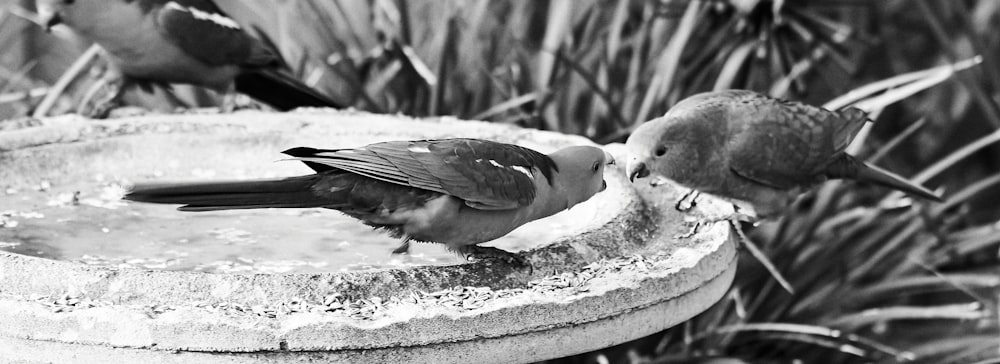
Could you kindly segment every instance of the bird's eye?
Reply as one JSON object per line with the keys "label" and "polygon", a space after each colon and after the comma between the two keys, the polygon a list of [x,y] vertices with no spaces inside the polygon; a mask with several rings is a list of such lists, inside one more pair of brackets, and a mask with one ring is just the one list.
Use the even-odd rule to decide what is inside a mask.
{"label": "bird's eye", "polygon": [[595,162],[594,163],[592,166],[592,171],[597,172],[599,169],[601,165],[601,162],[599,161]]}
{"label": "bird's eye", "polygon": [[74,3],[76,1],[74,0],[64,0],[64,3],[68,5],[70,5]]}
{"label": "bird's eye", "polygon": [[665,154],[667,150],[666,146],[659,146],[655,151],[655,156],[659,157],[664,155]]}

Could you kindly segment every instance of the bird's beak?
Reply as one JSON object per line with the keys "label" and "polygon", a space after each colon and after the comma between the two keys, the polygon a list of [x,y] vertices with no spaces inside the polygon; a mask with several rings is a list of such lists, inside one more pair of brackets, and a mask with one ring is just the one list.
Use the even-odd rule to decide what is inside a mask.
{"label": "bird's beak", "polygon": [[616,162],[613,156],[609,152],[605,151],[604,150],[606,165],[614,165],[617,163]]}
{"label": "bird's beak", "polygon": [[631,159],[626,167],[626,173],[631,183],[636,181],[634,180],[638,178],[643,178],[649,176],[650,172],[646,164],[638,159]]}
{"label": "bird's beak", "polygon": [[52,9],[47,7],[40,7],[38,10],[38,23],[43,26],[46,32],[50,32],[52,27],[61,23],[62,21],[61,16],[56,12]]}

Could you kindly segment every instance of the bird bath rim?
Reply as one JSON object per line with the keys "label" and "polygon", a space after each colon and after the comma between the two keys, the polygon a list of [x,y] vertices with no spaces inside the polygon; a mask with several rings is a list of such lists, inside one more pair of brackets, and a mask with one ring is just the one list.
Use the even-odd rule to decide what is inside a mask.
{"label": "bird bath rim", "polygon": [[[344,356],[362,350],[414,357],[416,350],[402,355],[398,348],[465,343],[506,338],[505,344],[547,341],[540,333],[577,326],[606,334],[606,346],[664,329],[696,314],[722,296],[735,271],[735,251],[727,224],[717,224],[701,230],[696,236],[681,242],[672,239],[680,227],[663,221],[680,221],[668,208],[670,191],[630,188],[619,169],[608,171],[609,189],[621,203],[606,218],[574,236],[566,237],[525,254],[535,268],[531,273],[489,260],[457,265],[353,272],[237,275],[107,268],[0,253],[0,321],[8,322],[0,332],[1,338],[164,350],[243,352],[282,351],[332,351]],[[557,146],[592,143],[579,137],[448,118],[420,121],[397,117],[347,112],[308,111],[283,114],[246,112],[224,115],[169,115],[100,121],[69,117],[46,120],[39,126],[0,132],[0,161],[59,145],[82,145],[145,133],[207,133],[223,131],[258,133],[326,132],[339,137],[362,134],[395,139],[454,137],[479,137]],[[660,312],[668,305],[674,314],[654,324],[624,334],[615,329],[614,320],[638,324],[650,320],[649,312]],[[317,307],[336,292],[347,307],[330,312]],[[539,360],[549,353],[525,352],[522,359]],[[624,160],[621,147],[611,147],[617,159]],[[719,209],[710,201],[701,203],[703,210]],[[0,171],[2,181],[19,178]],[[698,302],[678,305],[686,299]],[[559,354],[579,352],[576,348]]]}

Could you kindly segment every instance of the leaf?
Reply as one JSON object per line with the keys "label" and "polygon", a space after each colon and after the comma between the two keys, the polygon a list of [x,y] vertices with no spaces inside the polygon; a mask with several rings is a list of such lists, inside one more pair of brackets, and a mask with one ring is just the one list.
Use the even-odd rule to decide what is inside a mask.
{"label": "leaf", "polygon": [[[919,71],[912,72],[899,75],[879,81],[873,82],[854,89],[824,104],[824,109],[837,110],[853,104],[857,107],[867,112],[882,108],[942,82],[953,76],[956,72],[970,68],[982,62],[982,56],[977,56],[970,59],[950,64]],[[902,88],[885,94],[873,98],[874,94],[897,88]],[[856,105],[864,100],[864,104]]]}
{"label": "leaf", "polygon": [[635,126],[640,124],[648,119],[654,103],[660,100],[662,96],[667,94],[673,85],[681,56],[697,25],[696,20],[702,16],[702,0],[691,0],[677,28],[673,33],[667,46],[659,56],[651,82],[647,90],[634,122]]}
{"label": "leaf", "polygon": [[532,102],[536,102],[545,93],[541,91],[537,91],[528,94],[517,96],[492,107],[471,117],[474,120],[484,120],[496,115],[512,109],[517,108],[525,104]]}
{"label": "leaf", "polygon": [[[718,327],[696,336],[696,339],[703,339],[709,335],[717,335],[727,333],[740,333],[757,332],[783,334],[788,334],[783,338],[807,342],[813,342],[809,337],[818,337],[830,339],[843,343],[851,343],[854,348],[875,350],[897,358],[911,358],[912,354],[861,336],[822,326],[790,323],[751,323]],[[844,353],[858,354],[858,350],[849,350]]]}
{"label": "leaf", "polygon": [[88,65],[95,59],[102,50],[98,45],[94,44],[89,47],[60,77],[54,85],[50,87],[49,91],[32,114],[33,118],[41,118],[47,116],[56,103],[58,99],[70,84],[74,80],[82,73],[86,70]]}
{"label": "leaf", "polygon": [[741,239],[744,245],[748,250],[771,274],[774,278],[788,293],[792,294],[796,293],[793,287],[775,266],[764,252],[759,249],[742,231],[737,221],[730,221],[730,223]]}
{"label": "leaf", "polygon": [[913,306],[896,306],[868,309],[857,313],[842,315],[823,323],[824,325],[852,330],[856,330],[860,327],[897,320],[938,320],[942,319],[959,320],[974,320],[988,318],[990,315],[978,301],[971,303],[919,307]]}
{"label": "leaf", "polygon": [[753,51],[757,48],[758,44],[756,41],[747,41],[740,45],[730,54],[718,75],[713,90],[718,91],[732,88],[736,78]]}

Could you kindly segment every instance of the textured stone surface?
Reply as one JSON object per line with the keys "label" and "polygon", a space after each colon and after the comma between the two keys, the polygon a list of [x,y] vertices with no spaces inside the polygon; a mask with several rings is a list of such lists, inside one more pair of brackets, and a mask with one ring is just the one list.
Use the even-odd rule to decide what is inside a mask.
{"label": "textured stone surface", "polygon": [[[568,355],[608,346],[653,333],[692,317],[718,300],[733,280],[736,253],[729,228],[724,223],[706,227],[689,239],[674,238],[686,229],[672,205],[678,194],[667,186],[631,188],[618,168],[608,171],[609,189],[601,195],[605,208],[591,221],[582,221],[572,235],[524,253],[535,269],[529,272],[486,261],[448,266],[315,274],[240,275],[113,269],[0,253],[0,360],[97,362],[112,357],[121,361],[200,362],[356,361],[377,362],[527,362]],[[74,169],[98,167],[110,173],[127,173],[166,155],[189,163],[220,168],[249,159],[273,160],[273,153],[288,145],[350,147],[380,140],[452,137],[481,137],[513,142],[543,151],[589,142],[582,138],[492,124],[439,119],[420,121],[390,116],[316,111],[280,114],[246,112],[227,115],[170,115],[99,121],[67,117],[43,121],[41,126],[0,132],[0,180],[16,185],[69,176]],[[704,197],[698,210],[717,214],[725,205]],[[621,146],[607,147],[623,161]],[[198,352],[227,352],[222,355]]]}

